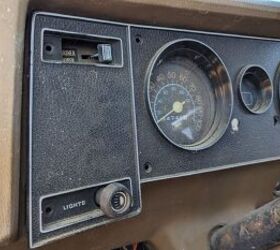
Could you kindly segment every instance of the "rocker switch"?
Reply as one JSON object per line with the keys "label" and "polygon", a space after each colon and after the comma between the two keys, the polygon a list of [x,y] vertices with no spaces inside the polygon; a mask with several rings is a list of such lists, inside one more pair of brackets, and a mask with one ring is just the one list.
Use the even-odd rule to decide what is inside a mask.
{"label": "rocker switch", "polygon": [[98,59],[100,63],[111,63],[113,59],[112,56],[112,48],[110,44],[99,44],[97,45]]}

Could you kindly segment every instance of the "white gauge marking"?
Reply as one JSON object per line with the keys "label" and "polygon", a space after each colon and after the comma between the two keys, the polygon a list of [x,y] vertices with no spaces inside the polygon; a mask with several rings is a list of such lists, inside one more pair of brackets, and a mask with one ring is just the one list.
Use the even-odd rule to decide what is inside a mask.
{"label": "white gauge marking", "polygon": [[169,84],[164,82],[162,83],[166,85],[160,89],[157,93],[155,97],[155,99],[153,103],[153,108],[156,119],[157,119],[156,123],[157,123],[163,118],[158,119],[157,115],[156,106],[157,103],[162,103],[162,100],[157,98],[162,91],[166,91],[165,88],[169,88],[169,87],[174,85],[180,88],[185,92],[183,93],[186,93],[188,97],[186,98],[185,102],[189,103],[191,103],[189,102],[194,103],[194,101],[188,90],[183,86],[175,83],[174,83]]}
{"label": "white gauge marking", "polygon": [[157,121],[157,123],[161,122],[163,120],[173,113],[173,112],[177,113],[181,113],[183,111],[183,107],[185,103],[185,101],[181,102],[175,101],[172,106],[172,110],[171,110]]}
{"label": "white gauge marking", "polygon": [[158,120],[157,123],[160,123],[162,121],[174,112],[173,108],[171,111],[170,111]]}
{"label": "white gauge marking", "polygon": [[184,129],[183,128],[182,133],[191,140],[193,140],[193,134],[190,128],[188,127]]}
{"label": "white gauge marking", "polygon": [[172,122],[172,126],[174,127],[178,127],[180,126],[182,121],[185,120],[187,120],[191,115],[195,114],[196,110],[194,109],[190,110],[189,112],[182,116],[178,119],[176,121]]}

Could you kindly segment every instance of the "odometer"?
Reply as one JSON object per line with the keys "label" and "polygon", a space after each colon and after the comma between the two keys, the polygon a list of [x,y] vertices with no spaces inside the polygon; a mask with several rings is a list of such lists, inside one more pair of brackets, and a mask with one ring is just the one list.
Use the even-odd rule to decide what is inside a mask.
{"label": "odometer", "polygon": [[224,134],[230,118],[232,106],[232,90],[230,80],[224,65],[218,57],[210,48],[199,42],[187,40],[180,40],[166,45],[157,52],[152,61],[148,70],[147,77],[148,99],[150,111],[156,125],[162,134],[173,144],[184,149],[195,150],[206,148],[212,145]]}

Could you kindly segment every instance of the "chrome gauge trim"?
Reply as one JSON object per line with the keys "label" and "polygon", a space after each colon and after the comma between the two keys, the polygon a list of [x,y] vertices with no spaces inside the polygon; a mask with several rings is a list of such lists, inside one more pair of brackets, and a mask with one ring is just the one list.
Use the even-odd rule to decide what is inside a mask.
{"label": "chrome gauge trim", "polygon": [[[238,89],[239,95],[243,105],[248,111],[252,113],[257,115],[265,113],[271,106],[273,101],[274,92],[273,87],[273,83],[266,69],[259,65],[255,64],[249,64],[251,65],[244,66],[241,70],[237,77]],[[262,72],[265,76],[267,85],[265,86],[261,89],[262,93],[262,97],[266,99],[262,100],[261,106],[256,109],[250,108],[248,104],[246,104],[246,100],[245,100],[243,95],[242,94],[242,87],[244,76],[251,73],[252,72],[248,71],[254,68],[259,69],[261,74]]]}
{"label": "chrome gauge trim", "polygon": [[277,68],[274,78],[274,83],[276,87],[277,85],[277,98],[278,110],[280,113],[280,62],[278,66],[277,67]]}
{"label": "chrome gauge trim", "polygon": [[[146,95],[150,114],[157,128],[161,133],[169,142],[178,147],[186,150],[195,151],[202,150],[210,147],[220,140],[225,133],[228,127],[231,117],[233,109],[233,94],[232,83],[229,74],[225,65],[222,60],[214,50],[204,43],[197,40],[191,39],[179,39],[170,42],[161,47],[155,54],[152,59],[147,69],[145,77],[146,91]],[[151,102],[150,93],[151,77],[154,69],[164,53],[170,49],[173,50],[177,50],[176,45],[181,45],[185,43],[189,43],[195,45],[199,47],[203,47],[212,56],[216,59],[216,64],[222,66],[220,70],[215,72],[217,74],[219,81],[216,86],[212,86],[214,90],[215,99],[216,103],[215,108],[216,106],[214,121],[211,128],[205,137],[201,140],[193,144],[187,145],[183,145],[177,144],[169,138],[159,126],[158,126]],[[202,55],[207,58],[210,62],[214,62],[209,57],[209,55]],[[196,51],[199,53],[201,51]]]}

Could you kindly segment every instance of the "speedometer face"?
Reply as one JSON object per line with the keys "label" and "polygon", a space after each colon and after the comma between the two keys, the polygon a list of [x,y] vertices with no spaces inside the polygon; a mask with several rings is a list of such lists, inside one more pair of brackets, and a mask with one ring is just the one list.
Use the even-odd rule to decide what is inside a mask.
{"label": "speedometer face", "polygon": [[[215,69],[215,64],[208,59],[206,54],[201,54],[206,49],[202,44],[192,41],[185,40],[177,43],[173,43],[157,53],[148,72],[148,100],[151,113],[155,123],[160,131],[170,142],[179,147],[191,150],[198,150],[208,147],[216,142],[224,132],[228,122],[231,112],[232,102],[232,93],[228,94],[222,93],[223,89],[226,91],[231,90],[231,85],[228,77],[227,79],[227,85],[219,80],[219,76]],[[221,121],[225,122],[221,131]],[[197,46],[203,48],[199,53]],[[226,120],[222,115],[227,115]],[[209,52],[208,47],[205,52]],[[219,106],[224,103],[225,106]],[[213,55],[211,50],[211,57]],[[194,47],[189,45],[195,45]]]}
{"label": "speedometer face", "polygon": [[150,100],[157,125],[159,126],[164,134],[169,134],[170,140],[175,141],[178,145],[192,144],[202,139],[210,129],[213,123],[215,114],[215,100],[213,90],[209,81],[202,71],[190,61],[181,57],[175,57],[158,67],[151,78],[150,93]]}

